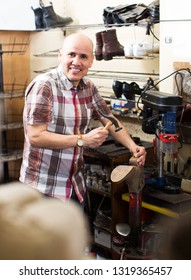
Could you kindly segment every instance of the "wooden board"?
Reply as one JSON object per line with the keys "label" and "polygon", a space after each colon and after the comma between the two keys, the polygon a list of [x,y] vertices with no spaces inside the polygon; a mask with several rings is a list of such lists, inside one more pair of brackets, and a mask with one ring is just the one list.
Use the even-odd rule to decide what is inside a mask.
{"label": "wooden board", "polygon": [[[23,92],[23,97],[24,95],[24,90],[30,81],[30,48],[29,44],[30,36],[30,32],[22,31],[0,31],[0,43],[2,46],[2,52],[3,78],[4,92],[11,92],[13,97],[14,92]],[[3,107],[3,113],[0,122],[3,123],[19,121],[23,122],[22,121],[22,115],[24,103],[24,97],[15,98],[11,98],[1,99],[1,103]],[[11,151],[23,148],[24,137],[23,128],[19,129],[15,129],[7,131],[6,134],[7,149]],[[8,162],[9,168],[9,177],[14,179],[18,179],[20,170],[20,166],[21,162],[17,160]],[[5,94],[1,92],[0,94]],[[15,84],[15,86],[11,85]]]}
{"label": "wooden board", "polygon": [[188,68],[191,69],[191,62],[174,62],[173,64],[173,68],[176,70],[184,68]]}

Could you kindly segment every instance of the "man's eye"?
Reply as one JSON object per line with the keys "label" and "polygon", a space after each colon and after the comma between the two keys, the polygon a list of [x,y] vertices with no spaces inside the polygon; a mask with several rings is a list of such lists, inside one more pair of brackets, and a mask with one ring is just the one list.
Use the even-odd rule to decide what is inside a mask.
{"label": "man's eye", "polygon": [[75,57],[75,53],[69,53],[68,55],[71,57]]}
{"label": "man's eye", "polygon": [[81,57],[81,59],[88,59],[88,56],[84,54],[82,54]]}

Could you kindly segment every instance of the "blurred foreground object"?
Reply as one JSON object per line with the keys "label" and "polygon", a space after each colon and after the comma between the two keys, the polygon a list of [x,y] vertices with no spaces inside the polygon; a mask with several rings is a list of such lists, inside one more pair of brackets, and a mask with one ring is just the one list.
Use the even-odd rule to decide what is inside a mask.
{"label": "blurred foreground object", "polygon": [[38,191],[19,182],[7,184],[0,186],[0,241],[0,260],[19,260],[23,259],[30,260],[46,260],[50,259],[54,260],[61,259],[65,260],[78,259],[85,259],[85,249],[88,245],[89,241],[89,233],[86,219],[82,210],[79,206],[72,201],[66,202],[56,199],[49,199],[45,197]]}
{"label": "blurred foreground object", "polygon": [[191,221],[190,216],[191,218],[191,212],[189,211],[178,221],[177,225],[173,228],[172,228],[170,237],[167,240],[167,245],[165,242],[164,247],[167,248],[167,253],[165,257],[166,259],[175,260],[191,260],[191,252],[190,248],[191,242],[190,235],[191,237]]}

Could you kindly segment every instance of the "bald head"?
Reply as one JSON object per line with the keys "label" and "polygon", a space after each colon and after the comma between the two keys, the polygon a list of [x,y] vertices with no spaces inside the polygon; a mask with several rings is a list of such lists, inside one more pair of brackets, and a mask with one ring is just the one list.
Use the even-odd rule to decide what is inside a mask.
{"label": "bald head", "polygon": [[71,44],[74,45],[79,45],[80,47],[83,46],[89,49],[89,51],[93,56],[93,43],[91,39],[87,36],[83,34],[79,33],[75,33],[70,35],[66,37],[65,37],[62,48],[62,50],[68,50],[68,48]]}

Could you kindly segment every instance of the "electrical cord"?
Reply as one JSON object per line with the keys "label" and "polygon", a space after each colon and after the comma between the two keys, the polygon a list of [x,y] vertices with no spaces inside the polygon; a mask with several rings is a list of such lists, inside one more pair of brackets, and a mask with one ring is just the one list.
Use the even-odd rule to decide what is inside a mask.
{"label": "electrical cord", "polygon": [[160,81],[155,84],[156,87],[160,82],[161,82],[165,80],[174,74],[178,73],[180,71],[187,71],[191,76],[191,72],[189,68],[183,68],[179,69],[173,72],[164,78],[160,80]]}
{"label": "electrical cord", "polygon": [[[179,69],[173,72],[167,76],[160,80],[155,84],[153,84],[153,80],[149,79],[147,82],[147,84],[140,95],[137,102],[137,106],[140,111],[143,112],[143,111],[139,106],[140,101],[143,95],[148,90],[150,90],[154,88],[156,89],[158,85],[158,84],[172,76],[172,75],[180,73],[178,74],[182,75],[183,74],[179,72],[182,71],[187,71],[191,76],[191,72],[189,68],[182,68],[180,69]],[[176,84],[178,88],[177,80],[176,83]],[[179,92],[179,89],[178,90]],[[182,95],[182,92],[181,93]]]}
{"label": "electrical cord", "polygon": [[[178,72],[175,74],[175,81],[178,92],[179,95],[182,95],[183,89],[183,77],[182,73]],[[181,78],[181,82],[180,87],[181,87],[179,90],[179,87],[177,78],[178,74]]]}
{"label": "electrical cord", "polygon": [[[149,90],[150,90],[154,88],[157,89],[158,84],[171,76],[175,74],[175,79],[176,85],[178,92],[178,94],[182,96],[183,90],[183,76],[181,72],[182,71],[187,71],[191,76],[191,72],[189,68],[182,68],[173,72],[155,84],[154,83],[152,79],[150,79],[147,81],[147,85],[146,85],[138,99],[137,104],[138,109],[143,113],[144,111],[144,109],[140,108],[139,104],[142,97],[148,89]],[[142,121],[139,115],[139,119],[143,125],[145,123],[150,123],[150,130],[154,132],[153,133],[159,140],[159,138],[154,128],[154,124],[153,126],[155,120],[159,119],[160,115],[158,113],[157,117],[156,115],[148,118]],[[177,78],[179,74],[181,78],[181,87],[180,89],[178,83]],[[180,124],[182,119],[182,118],[185,108],[185,106],[184,106],[181,113]],[[180,147],[177,148],[181,150],[182,144],[179,140]]]}
{"label": "electrical cord", "polygon": [[152,34],[154,38],[158,41],[160,41],[158,37],[156,37],[156,36],[152,30],[151,27],[153,25],[148,22],[146,28],[146,35],[150,35],[150,32]]}

